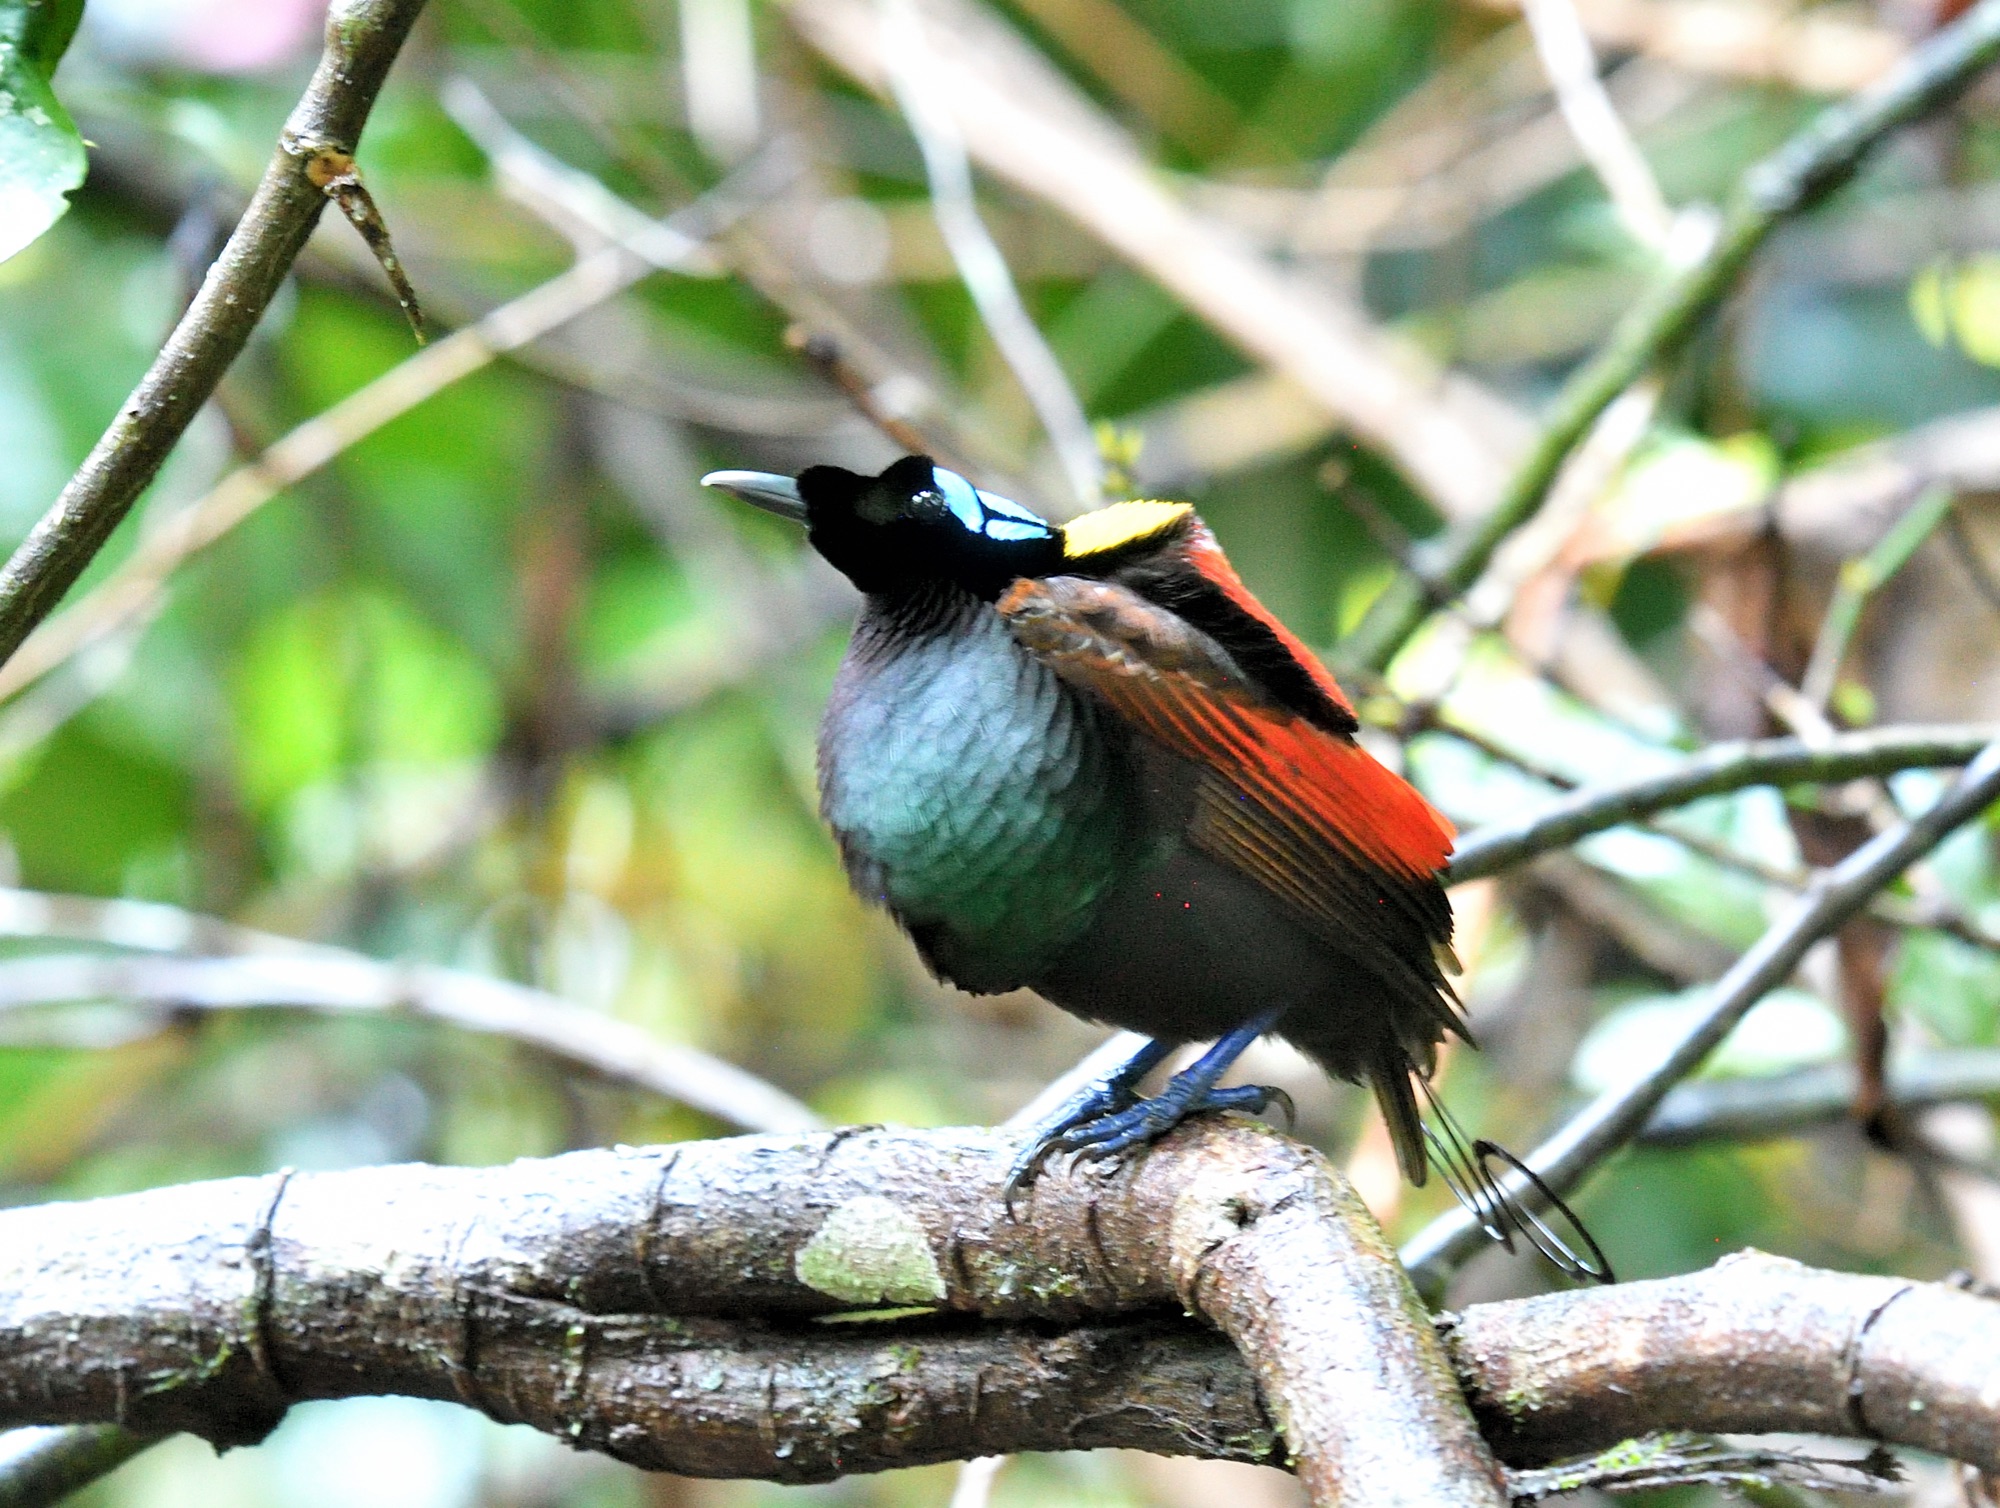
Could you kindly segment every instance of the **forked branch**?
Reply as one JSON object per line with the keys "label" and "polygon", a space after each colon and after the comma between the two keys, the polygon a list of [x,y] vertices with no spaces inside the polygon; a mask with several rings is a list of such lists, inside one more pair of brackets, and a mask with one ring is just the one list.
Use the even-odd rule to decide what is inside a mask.
{"label": "forked branch", "polygon": [[1473,1307],[1432,1323],[1334,1172],[1307,1150],[1248,1125],[1213,1122],[1183,1128],[1135,1167],[1110,1178],[1051,1172],[1011,1219],[999,1191],[1017,1144],[1005,1133],[855,1131],[591,1152],[491,1169],[387,1168],[235,1180],[0,1214],[0,1424],[119,1421],[139,1432],[191,1431],[222,1444],[258,1440],[296,1400],[397,1393],[454,1400],[649,1469],[797,1482],[1004,1451],[1115,1446],[1298,1467],[1315,1503],[1494,1504],[1506,1499],[1494,1457],[1528,1466],[1668,1427],[1738,1432],[1805,1430],[1905,1445],[2000,1468],[2000,1304],[1946,1286],[1823,1272],[1752,1253],[1687,1277]]}

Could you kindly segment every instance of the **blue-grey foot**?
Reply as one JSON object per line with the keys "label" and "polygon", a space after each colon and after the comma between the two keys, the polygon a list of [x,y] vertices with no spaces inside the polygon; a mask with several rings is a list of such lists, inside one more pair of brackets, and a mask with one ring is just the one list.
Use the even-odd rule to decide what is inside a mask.
{"label": "blue-grey foot", "polygon": [[1069,1132],[1132,1107],[1137,1100],[1136,1086],[1173,1051],[1172,1044],[1148,1040],[1113,1070],[1081,1086],[1037,1123],[1026,1145],[1010,1169],[1004,1192],[1010,1207],[1016,1194],[1035,1180],[1047,1158],[1057,1149],[1057,1141]]}
{"label": "blue-grey foot", "polygon": [[1289,1121],[1295,1110],[1287,1093],[1273,1086],[1246,1085],[1224,1088],[1198,1082],[1192,1069],[1174,1078],[1160,1094],[1078,1126],[1053,1139],[1048,1155],[1066,1151],[1079,1161],[1105,1161],[1155,1141],[1193,1115],[1238,1110],[1256,1115],[1274,1103],[1282,1105]]}
{"label": "blue-grey foot", "polygon": [[1275,1087],[1250,1085],[1218,1089],[1217,1082],[1250,1044],[1277,1022],[1281,1012],[1271,1010],[1218,1039],[1196,1063],[1173,1077],[1158,1096],[1134,1101],[1134,1085],[1171,1050],[1158,1042],[1150,1043],[1110,1075],[1081,1091],[1045,1122],[1012,1169],[1005,1193],[1010,1205],[1017,1191],[1032,1182],[1050,1156],[1066,1152],[1085,1162],[1105,1160],[1154,1141],[1192,1115],[1233,1109],[1258,1114],[1273,1103],[1282,1104],[1289,1120],[1294,1113],[1290,1097]]}

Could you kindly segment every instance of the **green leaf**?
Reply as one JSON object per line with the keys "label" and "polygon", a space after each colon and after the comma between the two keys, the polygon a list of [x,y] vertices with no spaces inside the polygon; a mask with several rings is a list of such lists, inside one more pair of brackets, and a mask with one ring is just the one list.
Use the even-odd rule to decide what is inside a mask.
{"label": "green leaf", "polygon": [[6,260],[38,238],[68,207],[67,195],[83,181],[87,165],[84,143],[73,121],[58,101],[51,85],[51,77],[81,18],[84,0],[0,0],[0,260]]}

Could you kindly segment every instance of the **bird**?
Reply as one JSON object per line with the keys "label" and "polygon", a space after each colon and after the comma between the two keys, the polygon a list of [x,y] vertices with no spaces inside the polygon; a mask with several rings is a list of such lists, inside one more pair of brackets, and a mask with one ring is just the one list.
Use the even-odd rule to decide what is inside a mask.
{"label": "bird", "polygon": [[[1073,1096],[1038,1128],[1009,1179],[1010,1196],[1058,1152],[1086,1161],[1121,1157],[1197,1113],[1261,1112],[1284,1097],[1269,1086],[1219,1084],[1238,1055],[1267,1031],[1288,1040],[1334,1077],[1372,1087],[1405,1178],[1421,1186],[1434,1160],[1492,1228],[1494,1187],[1459,1132],[1425,1127],[1440,1043],[1473,1037],[1453,987],[1452,914],[1444,886],[1455,828],[1422,794],[1357,741],[1358,717],[1332,674],[1249,590],[1190,503],[1129,499],[1057,524],[914,453],[872,476],[821,464],[796,474],[716,470],[702,483],[805,526],[810,545],[862,592],[863,606],[827,703],[817,742],[821,810],[855,891],[892,914],[937,977],[975,994],[1030,989],[1077,1016],[1144,1034],[1148,1046]],[[1181,1045],[1214,1044],[1149,1099],[1136,1086]]]}

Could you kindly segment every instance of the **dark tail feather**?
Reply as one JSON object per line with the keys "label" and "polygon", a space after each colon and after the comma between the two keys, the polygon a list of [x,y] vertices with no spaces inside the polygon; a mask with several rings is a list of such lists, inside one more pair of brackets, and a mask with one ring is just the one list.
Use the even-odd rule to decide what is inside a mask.
{"label": "dark tail feather", "polygon": [[[1615,1274],[1594,1237],[1561,1198],[1517,1156],[1485,1138],[1469,1142],[1426,1080],[1417,1079],[1430,1119],[1419,1124],[1433,1164],[1455,1196],[1493,1241],[1512,1253],[1517,1234],[1567,1277],[1607,1284],[1615,1281]],[[1508,1170],[1518,1174],[1532,1192],[1526,1200],[1507,1189],[1503,1181]],[[1537,1206],[1550,1210],[1573,1233],[1582,1251],[1549,1223]],[[1505,1166],[1497,1177],[1490,1164],[1497,1161]],[[1407,1099],[1411,1076],[1403,1076]],[[1410,1115],[1416,1115],[1412,1098]]]}
{"label": "dark tail feather", "polygon": [[1414,1186],[1421,1186],[1426,1183],[1429,1164],[1426,1149],[1427,1132],[1420,1114],[1409,1066],[1398,1051],[1392,1050],[1375,1059],[1369,1070],[1371,1084],[1386,1121],[1403,1177]]}

